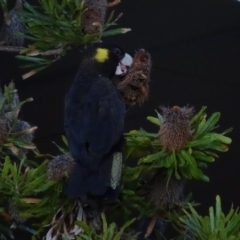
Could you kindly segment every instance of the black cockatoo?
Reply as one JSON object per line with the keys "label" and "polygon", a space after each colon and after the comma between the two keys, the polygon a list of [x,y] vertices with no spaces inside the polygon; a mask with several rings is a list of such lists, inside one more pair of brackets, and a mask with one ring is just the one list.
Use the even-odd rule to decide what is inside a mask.
{"label": "black cockatoo", "polygon": [[89,196],[98,196],[109,201],[115,201],[118,195],[122,164],[121,154],[123,142],[123,135],[125,115],[126,112],[124,100],[111,79],[116,75],[123,75],[127,73],[129,67],[132,63],[132,57],[128,54],[116,43],[106,43],[102,42],[93,44],[85,48],[82,53],[79,68],[72,85],[66,96],[65,103],[65,117],[64,122],[66,135],[70,151],[76,163],[70,175],[67,187],[67,192],[69,197],[74,198]]}

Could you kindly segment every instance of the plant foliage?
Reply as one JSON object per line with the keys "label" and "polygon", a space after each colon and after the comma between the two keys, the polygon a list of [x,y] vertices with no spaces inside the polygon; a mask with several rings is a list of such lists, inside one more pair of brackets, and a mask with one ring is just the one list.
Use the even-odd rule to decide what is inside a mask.
{"label": "plant foliage", "polygon": [[179,233],[180,231],[181,235],[179,239],[206,240],[206,239],[213,240],[235,240],[240,239],[240,217],[239,208],[235,209],[231,206],[230,210],[226,216],[222,210],[220,196],[216,195],[216,202],[215,209],[212,207],[209,208],[209,216],[203,216],[199,215],[197,211],[191,206],[189,211],[184,210],[184,216],[179,217],[179,221],[177,222]]}
{"label": "plant foliage", "polygon": [[[205,181],[209,181],[209,178],[203,173],[203,169],[207,167],[208,164],[214,162],[218,156],[216,152],[225,152],[228,150],[228,146],[231,142],[231,139],[225,135],[231,131],[231,129],[226,130],[225,132],[219,133],[216,132],[217,127],[216,125],[220,118],[220,112],[213,113],[207,120],[206,107],[203,107],[191,120],[193,136],[192,140],[188,142],[186,148],[176,152],[169,152],[163,149],[159,141],[159,137],[158,133],[150,133],[143,129],[137,130],[133,130],[125,134],[126,138],[126,158],[131,157],[138,159],[137,167],[128,169],[129,171],[125,177],[130,181],[137,179],[145,172],[154,169],[162,168],[167,169],[169,179],[173,175],[178,179],[192,179],[192,178]],[[152,117],[146,118],[151,122],[159,127],[162,123],[162,116],[158,113],[158,118]]]}

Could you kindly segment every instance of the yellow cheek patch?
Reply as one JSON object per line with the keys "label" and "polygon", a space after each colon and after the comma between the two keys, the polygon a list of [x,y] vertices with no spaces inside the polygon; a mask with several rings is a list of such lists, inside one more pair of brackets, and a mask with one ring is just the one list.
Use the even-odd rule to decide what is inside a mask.
{"label": "yellow cheek patch", "polygon": [[104,61],[108,60],[109,56],[109,50],[104,48],[97,48],[96,53],[94,57],[95,60],[102,63],[102,62],[106,62]]}

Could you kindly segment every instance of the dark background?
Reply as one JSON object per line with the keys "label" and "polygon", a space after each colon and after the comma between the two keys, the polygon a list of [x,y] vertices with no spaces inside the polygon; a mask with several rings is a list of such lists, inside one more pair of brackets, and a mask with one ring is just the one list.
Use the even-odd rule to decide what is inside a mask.
{"label": "dark background", "polygon": [[[117,41],[129,52],[133,54],[136,49],[145,48],[151,53],[153,62],[153,69],[151,77],[151,94],[148,102],[142,108],[134,107],[128,112],[126,124],[126,131],[142,127],[150,131],[158,130],[145,119],[149,115],[155,115],[154,109],[156,109],[161,105],[170,106],[177,105],[182,106],[189,104],[193,106],[198,110],[204,105],[208,106],[207,111],[209,115],[216,111],[221,112],[220,126],[221,130],[231,127],[235,128],[230,135],[233,141],[228,152],[220,154],[220,158],[208,168],[207,173],[212,181],[208,183],[193,181],[189,183],[186,189],[186,193],[193,192],[194,201],[201,202],[201,213],[208,211],[208,206],[214,204],[216,194],[220,194],[224,208],[227,211],[231,204],[240,205],[239,185],[240,181],[240,124],[239,114],[240,84],[240,2],[227,0],[122,0],[122,4],[115,8],[118,13],[125,12],[119,23],[122,27],[130,27],[133,31],[124,35],[111,37],[113,40]],[[7,84],[10,80],[15,79],[21,101],[29,97],[34,97],[34,102],[26,104],[22,109],[21,117],[34,125],[38,126],[35,142],[42,152],[58,153],[52,141],[60,142],[61,134],[64,134],[63,127],[63,104],[65,95],[70,85],[78,66],[78,53],[73,52],[46,70],[26,80],[19,80],[19,71],[13,54],[0,52],[0,71],[1,85]],[[32,3],[37,1],[28,1]]]}

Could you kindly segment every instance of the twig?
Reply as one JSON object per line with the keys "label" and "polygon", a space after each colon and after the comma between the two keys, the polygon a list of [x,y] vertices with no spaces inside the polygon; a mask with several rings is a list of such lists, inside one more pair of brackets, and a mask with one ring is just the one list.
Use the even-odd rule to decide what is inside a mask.
{"label": "twig", "polygon": [[113,1],[109,3],[108,3],[107,7],[112,7],[117,5],[122,2],[121,1],[121,0],[115,0]]}
{"label": "twig", "polygon": [[0,45],[0,51],[15,52],[19,52],[23,50],[24,49],[26,48],[20,47],[8,46],[4,46]]}
{"label": "twig", "polygon": [[24,80],[32,76],[37,73],[36,71],[32,70],[30,72],[26,72],[28,73],[22,75],[22,79]]}
{"label": "twig", "polygon": [[155,226],[156,222],[158,218],[158,215],[154,215],[151,220],[149,224],[146,232],[144,238],[147,239],[152,233]]}
{"label": "twig", "polygon": [[44,52],[36,51],[28,54],[28,56],[35,56],[40,55],[44,56],[59,55],[65,50],[61,47],[62,48],[48,50]]}

